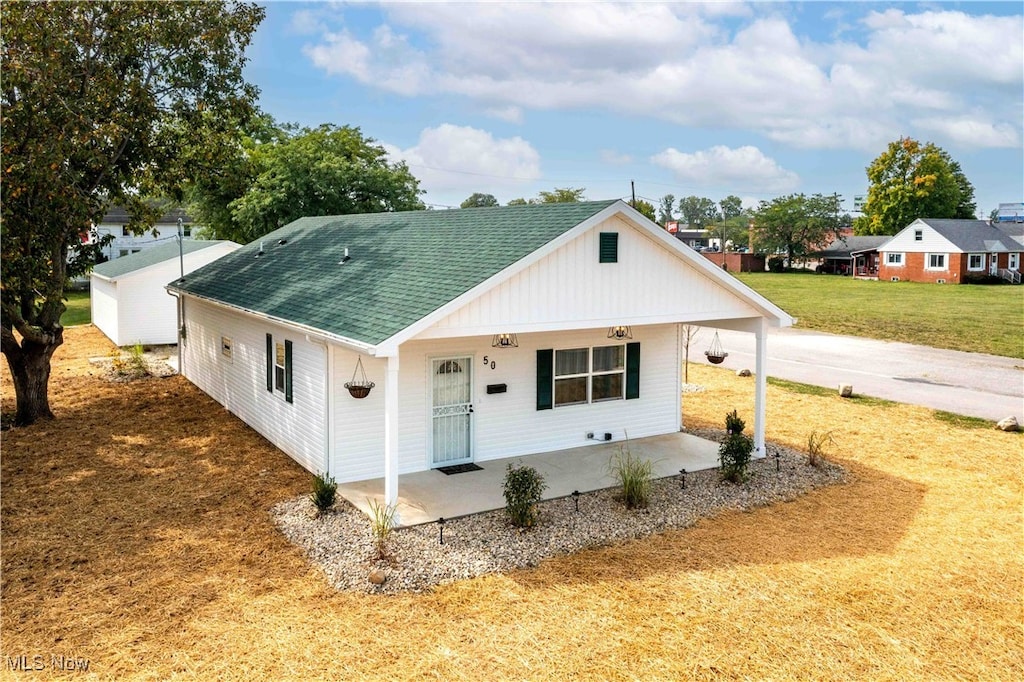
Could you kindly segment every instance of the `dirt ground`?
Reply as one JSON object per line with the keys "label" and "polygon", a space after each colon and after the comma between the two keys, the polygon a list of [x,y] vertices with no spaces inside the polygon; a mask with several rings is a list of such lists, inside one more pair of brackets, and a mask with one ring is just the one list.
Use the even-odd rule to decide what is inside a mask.
{"label": "dirt ground", "polygon": [[[2,433],[2,555],[0,679],[378,679],[383,680],[716,679],[1021,679],[1024,675],[1024,527],[1022,523],[1024,436],[951,425],[922,408],[804,395],[769,386],[769,438],[800,447],[812,430],[835,430],[834,458],[850,470],[851,483],[820,490],[790,503],[717,517],[689,529],[547,561],[540,568],[456,583],[422,595],[378,596],[335,592],[272,525],[268,511],[275,502],[309,491],[309,474],[180,377],[110,384],[86,358],[108,354],[110,346],[92,327],[69,329],[54,362],[50,399],[58,420]],[[689,377],[709,391],[684,396],[687,426],[717,426],[733,407],[752,424],[753,382],[726,371],[695,364]],[[14,408],[8,370],[3,366],[3,412]]]}

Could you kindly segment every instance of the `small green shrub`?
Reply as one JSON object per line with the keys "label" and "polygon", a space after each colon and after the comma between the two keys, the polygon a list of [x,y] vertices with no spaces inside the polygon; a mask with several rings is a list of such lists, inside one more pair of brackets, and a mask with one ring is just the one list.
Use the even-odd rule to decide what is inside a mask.
{"label": "small green shrub", "polygon": [[752,439],[742,433],[746,423],[739,418],[735,410],[726,414],[726,426],[727,434],[720,446],[719,450],[720,472],[722,479],[736,483],[741,483],[747,480],[747,468],[751,459],[751,454],[754,447]]}
{"label": "small green shrub", "polygon": [[738,434],[743,432],[745,428],[745,421],[739,417],[736,410],[731,411],[733,412],[726,414],[726,429],[728,433],[733,433]]}
{"label": "small green shrub", "polygon": [[620,445],[617,452],[612,458],[609,465],[611,474],[622,489],[622,499],[626,506],[631,509],[648,507],[652,486],[652,462],[648,460],[643,460],[632,455],[628,447],[624,447]]}
{"label": "small green shrub", "polygon": [[336,498],[337,484],[333,478],[325,474],[318,474],[313,477],[313,488],[310,498],[316,508],[320,514],[324,513],[334,505]]}
{"label": "small green shrub", "polygon": [[538,518],[537,505],[540,501],[543,493],[547,486],[542,475],[533,468],[525,465],[515,466],[509,463],[504,480],[503,490],[506,503],[506,510],[512,524],[521,528],[530,528],[537,524]]}
{"label": "small green shrub", "polygon": [[140,375],[145,375],[149,374],[149,369],[144,356],[144,348],[140,341],[129,348],[129,355],[128,364],[132,371]]}
{"label": "small green shrub", "polygon": [[808,436],[807,445],[808,464],[817,467],[822,465],[825,461],[825,454],[826,448],[830,445],[835,445],[835,442],[832,431],[820,433],[816,431],[812,431]]}
{"label": "small green shrub", "polygon": [[382,560],[388,558],[389,554],[387,546],[389,538],[394,528],[394,518],[397,507],[393,505],[385,505],[374,499],[368,500],[371,512],[371,529],[377,559]]}

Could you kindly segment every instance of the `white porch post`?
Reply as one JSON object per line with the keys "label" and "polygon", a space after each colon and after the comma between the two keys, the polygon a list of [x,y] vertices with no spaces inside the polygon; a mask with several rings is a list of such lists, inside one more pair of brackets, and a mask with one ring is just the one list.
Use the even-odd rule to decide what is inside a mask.
{"label": "white porch post", "polygon": [[[385,436],[384,440],[385,474],[385,505],[394,507],[398,500],[398,423],[399,401],[398,391],[399,381],[399,358],[397,353],[393,356],[387,356],[384,409],[385,413]],[[398,523],[398,515],[396,511],[394,519]]]}
{"label": "white porch post", "polygon": [[766,389],[766,376],[767,354],[766,350],[767,336],[767,325],[764,318],[758,318],[755,333],[756,344],[755,389],[755,414],[754,437],[755,456],[762,457],[766,456],[765,441]]}

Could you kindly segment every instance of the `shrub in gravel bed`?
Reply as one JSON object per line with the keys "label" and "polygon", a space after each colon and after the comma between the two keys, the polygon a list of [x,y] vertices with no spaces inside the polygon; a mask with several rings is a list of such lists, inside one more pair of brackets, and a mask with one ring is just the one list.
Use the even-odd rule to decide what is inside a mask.
{"label": "shrub in gravel bed", "polygon": [[650,501],[652,481],[652,465],[651,461],[634,457],[628,447],[620,445],[616,454],[612,456],[609,466],[611,474],[621,488],[622,500],[629,509],[646,508]]}
{"label": "shrub in gravel bed", "polygon": [[523,465],[515,466],[510,463],[507,469],[503,487],[504,497],[506,501],[506,512],[511,523],[517,527],[524,528],[530,528],[537,524],[538,518],[538,511],[537,507],[547,486],[542,475],[535,468]]}
{"label": "shrub in gravel bed", "polygon": [[333,478],[325,474],[318,474],[314,476],[312,481],[313,489],[310,495],[310,499],[317,510],[318,514],[322,514],[328,510],[335,504],[337,485]]}

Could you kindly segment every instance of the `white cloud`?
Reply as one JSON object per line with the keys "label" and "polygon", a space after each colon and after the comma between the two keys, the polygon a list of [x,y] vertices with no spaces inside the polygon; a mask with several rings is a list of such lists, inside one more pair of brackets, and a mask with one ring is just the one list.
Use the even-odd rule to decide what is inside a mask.
{"label": "white cloud", "polygon": [[796,174],[781,167],[777,162],[763,154],[757,147],[743,146],[735,149],[724,146],[715,146],[708,149],[686,154],[674,148],[669,148],[652,157],[651,162],[672,171],[678,181],[682,184],[712,187],[735,187],[744,192],[780,192],[791,191],[799,185],[800,179]]}
{"label": "white cloud", "polygon": [[629,164],[633,162],[633,157],[629,154],[617,152],[618,151],[607,149],[602,149],[599,153],[601,161],[609,165],[619,166]]}
{"label": "white cloud", "polygon": [[484,113],[489,116],[510,123],[517,124],[521,124],[524,120],[522,108],[510,105],[501,107],[493,107],[485,109]]}
{"label": "white cloud", "polygon": [[996,124],[981,117],[960,117],[951,119],[947,118],[931,118],[914,120],[914,125],[924,131],[930,131],[948,139],[961,146],[969,148],[1000,147],[1020,147],[1020,138],[1016,129],[1007,124]]}
{"label": "white cloud", "polygon": [[990,113],[991,131],[973,135],[987,146],[1010,145],[1021,137],[1020,92],[1024,85],[1024,46],[1018,38],[1024,30],[1022,16],[971,15],[957,11],[864,11],[856,6],[844,6],[841,16],[829,10],[843,37],[824,42],[795,34],[793,26],[772,4],[532,3],[384,4],[384,23],[362,36],[345,29],[326,31],[304,51],[316,66],[331,74],[351,77],[369,86],[404,95],[455,94],[474,100],[488,115],[519,124],[526,110],[597,108],[627,115],[660,118],[680,125],[744,130],[803,148],[853,148],[874,151],[900,134],[936,133],[936,143],[969,141],[963,126],[935,126],[933,118],[964,119],[980,106]]}
{"label": "white cloud", "polygon": [[501,188],[519,187],[540,178],[540,155],[528,142],[517,136],[510,138],[496,138],[489,132],[471,127],[454,125],[446,123],[434,128],[427,128],[422,131],[416,145],[403,149],[387,144],[383,145],[392,159],[405,161],[421,183],[421,188],[433,193],[446,193],[465,192],[466,196],[476,191],[495,194]]}

